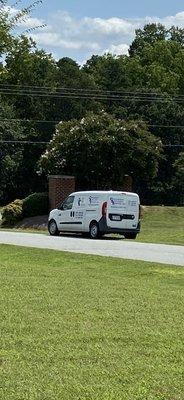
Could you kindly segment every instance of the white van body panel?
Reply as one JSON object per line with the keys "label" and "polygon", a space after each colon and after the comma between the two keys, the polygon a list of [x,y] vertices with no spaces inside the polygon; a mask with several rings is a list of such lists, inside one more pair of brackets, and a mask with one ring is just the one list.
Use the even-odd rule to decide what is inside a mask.
{"label": "white van body panel", "polygon": [[[114,232],[123,234],[127,232],[132,232],[139,233],[140,229],[139,212],[140,203],[138,194],[128,192],[112,191],[87,191],[85,192],[76,192],[71,194],[58,209],[52,210],[49,215],[49,223],[52,219],[56,222],[58,230],[62,232],[89,232],[90,223],[95,221],[99,224],[99,229],[102,234]],[[106,211],[105,215],[102,214],[103,205],[105,205]]]}

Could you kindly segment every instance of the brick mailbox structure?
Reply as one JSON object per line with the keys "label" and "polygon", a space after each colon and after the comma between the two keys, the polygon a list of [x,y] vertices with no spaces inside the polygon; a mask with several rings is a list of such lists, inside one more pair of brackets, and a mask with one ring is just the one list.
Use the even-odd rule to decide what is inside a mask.
{"label": "brick mailbox structure", "polygon": [[74,176],[60,175],[50,175],[49,177],[48,175],[49,185],[49,199],[50,209],[53,209],[58,207],[64,200],[68,195],[75,191],[75,178]]}

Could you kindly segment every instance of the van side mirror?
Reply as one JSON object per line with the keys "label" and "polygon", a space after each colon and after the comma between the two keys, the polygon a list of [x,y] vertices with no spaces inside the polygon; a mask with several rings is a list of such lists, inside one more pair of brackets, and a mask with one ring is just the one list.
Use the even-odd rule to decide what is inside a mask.
{"label": "van side mirror", "polygon": [[61,211],[63,211],[68,209],[67,206],[68,205],[64,203],[62,204],[57,208]]}

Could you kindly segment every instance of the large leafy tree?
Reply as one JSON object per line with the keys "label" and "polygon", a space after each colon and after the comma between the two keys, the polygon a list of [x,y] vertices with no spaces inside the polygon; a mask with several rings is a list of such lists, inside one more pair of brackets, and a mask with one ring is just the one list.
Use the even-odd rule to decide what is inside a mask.
{"label": "large leafy tree", "polygon": [[62,123],[58,125],[56,132],[47,150],[41,160],[41,165],[48,173],[68,173],[76,176],[79,187],[106,188],[112,188],[121,187],[125,173],[133,173],[136,182],[141,179],[152,179],[157,173],[158,162],[161,152],[161,142],[149,133],[145,125],[137,121],[126,122],[115,118],[104,112],[102,112],[98,115],[91,113],[80,121],[74,120]]}
{"label": "large leafy tree", "polygon": [[176,202],[178,202],[179,205],[183,205],[184,207],[184,152],[181,152],[179,155],[178,159],[176,160],[174,164],[175,172],[173,180],[173,192],[175,196]]}
{"label": "large leafy tree", "polygon": [[[21,184],[24,184],[21,182],[20,167],[23,160],[23,148],[15,143],[13,142],[17,141],[21,141],[24,136],[23,128],[21,127],[20,123],[14,120],[15,114],[11,107],[1,103],[0,106],[0,204],[4,203],[10,199],[14,199],[15,195],[20,193]],[[12,121],[8,120],[12,118]]]}
{"label": "large leafy tree", "polygon": [[136,32],[135,38],[131,44],[129,52],[130,56],[134,56],[136,55],[141,56],[143,50],[149,46],[149,45],[153,45],[157,43],[165,41],[178,43],[182,46],[184,46],[184,29],[173,26],[169,29],[168,29],[163,25],[159,23],[158,24],[154,23],[149,24],[145,25],[143,29],[137,29]]}
{"label": "large leafy tree", "polygon": [[149,185],[149,189],[142,185],[143,189],[149,192],[148,199],[150,203],[153,200],[155,191],[157,194],[154,201],[158,202],[171,204],[174,200],[171,191],[172,181],[174,174],[174,163],[178,156],[181,147],[184,143],[184,129],[181,127],[184,126],[184,69],[184,30],[174,27],[167,29],[163,26],[158,24],[149,24],[136,32],[136,36],[130,49],[130,56],[122,56],[116,57],[111,55],[99,56],[93,56],[83,68],[94,77],[95,81],[102,89],[110,91],[114,90],[117,95],[121,95],[121,100],[115,101],[107,101],[103,103],[103,107],[110,113],[112,113],[118,118],[129,120],[140,119],[144,121],[150,125],[150,130],[156,137],[160,137],[164,145],[164,156],[159,164],[158,175],[154,183]]}
{"label": "large leafy tree", "polygon": [[[23,144],[19,143],[32,138],[39,140],[38,130],[34,130],[34,125],[24,123],[18,119],[29,117],[33,108],[29,107],[29,112],[25,99],[12,95],[7,95],[8,91],[5,86],[1,86],[0,111],[0,202],[3,203],[18,196],[21,197],[31,191],[36,185],[37,178],[35,174],[36,164],[44,148],[34,148],[32,152]],[[44,71],[43,64],[39,63],[40,59],[44,59],[44,55],[38,54],[38,60],[37,65],[31,56],[34,43],[25,37],[17,38],[13,33],[17,23],[23,18],[27,16],[36,5],[42,1],[38,0],[33,2],[26,8],[21,8],[12,18],[10,10],[7,6],[10,5],[8,1],[0,1],[0,57],[3,62],[1,62],[0,81],[1,85],[14,84],[29,84],[28,78],[37,80],[39,71],[40,75],[44,76]],[[36,110],[40,110],[39,105]]]}
{"label": "large leafy tree", "polygon": [[74,118],[79,119],[86,114],[86,112],[90,110],[97,111],[101,108],[98,101],[92,100],[89,95],[86,99],[80,97],[85,93],[89,93],[94,90],[98,89],[98,85],[95,82],[93,76],[88,74],[73,60],[67,57],[63,57],[57,62],[56,67],[55,86],[59,95],[64,95],[67,97],[60,98],[56,98],[52,99],[52,103],[50,109],[50,113],[55,120],[69,120]]}

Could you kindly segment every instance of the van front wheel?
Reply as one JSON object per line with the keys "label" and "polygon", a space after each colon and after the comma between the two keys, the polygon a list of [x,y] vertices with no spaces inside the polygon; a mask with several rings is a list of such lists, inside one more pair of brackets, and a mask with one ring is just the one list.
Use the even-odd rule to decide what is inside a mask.
{"label": "van front wheel", "polygon": [[100,237],[99,227],[97,223],[98,222],[93,221],[95,222],[91,222],[89,229],[90,238],[92,239],[96,239]]}
{"label": "van front wheel", "polygon": [[49,222],[48,229],[51,236],[58,236],[59,234],[59,233],[56,222],[53,220],[52,220]]}

